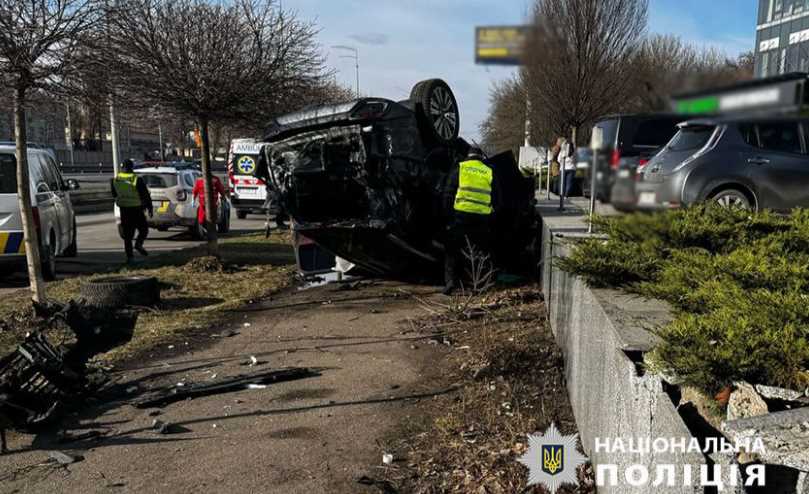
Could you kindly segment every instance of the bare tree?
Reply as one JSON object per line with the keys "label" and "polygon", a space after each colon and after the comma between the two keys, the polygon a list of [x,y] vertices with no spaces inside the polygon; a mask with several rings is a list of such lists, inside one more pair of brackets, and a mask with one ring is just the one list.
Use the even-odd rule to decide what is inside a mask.
{"label": "bare tree", "polygon": [[0,0],[0,85],[13,91],[18,195],[24,233],[24,239],[30,285],[34,301],[41,302],[45,301],[45,289],[43,281],[39,246],[44,239],[38,239],[32,208],[27,153],[26,109],[32,90],[56,87],[63,81],[70,68],[69,61],[71,53],[75,52],[84,40],[84,36],[98,24],[100,10],[97,0],[40,0],[34,1]]}
{"label": "bare tree", "polygon": [[483,140],[482,144],[489,152],[497,152],[511,150],[517,154],[524,141],[526,113],[527,107],[524,87],[519,77],[513,77],[494,84],[491,89],[489,97],[490,103],[489,113],[486,119],[480,124],[480,129]]}
{"label": "bare tree", "polygon": [[111,19],[110,42],[116,59],[115,70],[117,85],[148,103],[194,119],[201,131],[202,165],[205,182],[206,225],[209,253],[217,256],[216,212],[211,179],[209,128],[212,121],[225,125],[229,122],[252,121],[287,109],[296,103],[295,95],[319,83],[322,77],[322,60],[314,39],[316,32],[312,25],[299,21],[293,14],[280,10],[272,0],[236,0],[229,2],[210,3],[204,0],[127,0]]}
{"label": "bare tree", "polygon": [[575,143],[577,130],[583,125],[591,123],[597,118],[618,108],[629,98],[632,85],[632,61],[639,49],[644,36],[647,22],[648,0],[536,0],[533,27],[526,50],[525,75],[532,107],[539,107],[566,132],[570,128]]}

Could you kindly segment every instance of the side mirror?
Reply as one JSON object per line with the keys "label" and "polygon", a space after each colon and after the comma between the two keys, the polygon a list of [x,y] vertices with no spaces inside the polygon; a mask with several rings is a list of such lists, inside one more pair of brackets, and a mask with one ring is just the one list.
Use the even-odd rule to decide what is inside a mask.
{"label": "side mirror", "polygon": [[66,189],[70,191],[79,190],[80,188],[79,182],[75,179],[71,178],[69,178],[65,181],[66,185]]}

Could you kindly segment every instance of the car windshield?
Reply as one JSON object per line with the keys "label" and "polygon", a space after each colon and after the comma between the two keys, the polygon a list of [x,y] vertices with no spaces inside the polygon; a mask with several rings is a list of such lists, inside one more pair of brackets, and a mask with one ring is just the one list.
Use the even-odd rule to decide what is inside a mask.
{"label": "car windshield", "polygon": [[146,184],[148,188],[153,189],[169,188],[177,185],[178,179],[176,174],[166,173],[143,173],[138,175]]}
{"label": "car windshield", "polygon": [[715,129],[715,126],[688,126],[681,129],[671,140],[667,147],[673,151],[686,151],[699,149],[706,145]]}
{"label": "car windshield", "polygon": [[13,154],[0,154],[0,193],[5,194],[17,193],[16,168],[16,161]]}

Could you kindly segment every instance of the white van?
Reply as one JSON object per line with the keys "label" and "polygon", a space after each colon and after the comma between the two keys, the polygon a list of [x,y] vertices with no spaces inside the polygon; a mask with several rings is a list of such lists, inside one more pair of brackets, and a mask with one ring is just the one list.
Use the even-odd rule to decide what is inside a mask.
{"label": "white van", "polygon": [[253,139],[234,139],[229,150],[228,163],[228,186],[232,207],[236,210],[236,214],[239,219],[244,219],[249,214],[266,214],[265,205],[267,195],[266,185],[263,180],[255,176],[261,155],[261,151],[264,144]]}
{"label": "white van", "polygon": [[[28,156],[31,196],[35,222],[39,237],[43,271],[43,276],[48,280],[54,279],[56,274],[56,265],[55,258],[59,256],[74,257],[77,253],[77,232],[75,215],[70,198],[70,190],[78,189],[78,183],[72,179],[64,180],[51,153],[44,149],[29,147]],[[25,260],[21,213],[19,207],[17,190],[15,149],[13,145],[0,144],[0,265],[24,266]]]}

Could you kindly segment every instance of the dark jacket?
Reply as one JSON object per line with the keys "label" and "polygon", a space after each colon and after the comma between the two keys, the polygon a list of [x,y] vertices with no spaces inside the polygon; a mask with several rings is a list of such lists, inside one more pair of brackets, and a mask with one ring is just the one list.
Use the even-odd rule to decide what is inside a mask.
{"label": "dark jacket", "polygon": [[[153,214],[153,206],[152,201],[149,190],[145,183],[145,181],[139,178],[136,182],[136,188],[138,192],[141,202],[143,209],[147,210],[151,214]],[[114,186],[114,179],[111,179],[110,183],[112,195],[115,200],[117,197],[117,193]]]}

